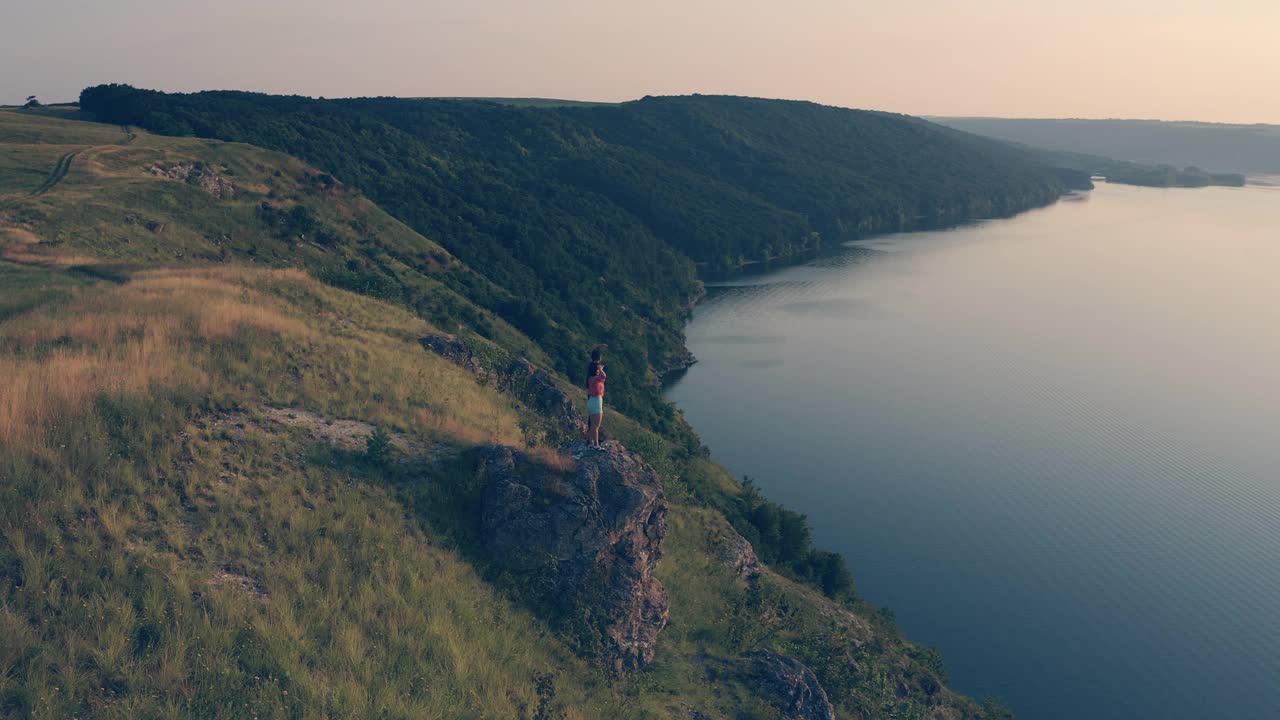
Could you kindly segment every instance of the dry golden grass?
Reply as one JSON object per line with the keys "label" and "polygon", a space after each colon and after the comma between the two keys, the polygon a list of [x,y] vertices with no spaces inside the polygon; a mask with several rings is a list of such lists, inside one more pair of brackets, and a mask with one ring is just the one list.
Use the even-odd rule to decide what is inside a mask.
{"label": "dry golden grass", "polygon": [[513,438],[507,437],[501,437],[496,433],[480,428],[467,425],[453,418],[440,416],[428,409],[421,409],[414,416],[416,428],[425,433],[447,436],[464,445],[478,445],[492,443],[502,443],[513,444]]}
{"label": "dry golden grass", "polygon": [[569,473],[576,470],[576,463],[572,457],[561,452],[557,449],[545,446],[534,446],[525,448],[525,453],[534,461],[558,472]]}
{"label": "dry golden grass", "polygon": [[243,400],[309,408],[331,417],[350,417],[467,444],[494,442],[520,445],[524,438],[508,398],[477,385],[473,376],[422,350],[414,340],[429,329],[425,322],[402,310],[323,285],[298,270],[252,270],[234,267],[196,270],[154,270],[138,274],[126,284],[86,291],[68,303],[40,308],[0,323],[0,440],[22,442],[64,419],[81,415],[103,394],[149,393],[161,388],[183,387],[237,394]]}
{"label": "dry golden grass", "polygon": [[0,438],[22,441],[40,428],[64,418],[83,414],[93,399],[102,394],[145,392],[157,386],[208,386],[209,376],[198,348],[247,328],[280,335],[305,335],[309,330],[304,323],[252,302],[250,291],[219,278],[172,271],[153,271],[117,288],[92,294],[66,305],[37,310],[0,325],[0,345],[9,352],[0,355]]}
{"label": "dry golden grass", "polygon": [[[36,234],[27,228],[14,226],[0,228],[0,238],[18,245],[30,245],[40,243],[40,238]],[[0,214],[0,221],[4,217]]]}
{"label": "dry golden grass", "polygon": [[307,335],[310,331],[305,322],[263,305],[259,294],[227,280],[194,271],[149,271],[119,287],[85,297],[72,304],[38,310],[0,325],[0,338],[19,348],[32,348],[44,343],[71,344],[103,350],[127,346],[132,339],[146,338],[152,345],[165,345],[180,350],[196,341],[211,341],[226,338],[245,327],[278,334]]}
{"label": "dry golden grass", "polygon": [[102,394],[145,391],[154,385],[205,384],[207,379],[204,373],[178,351],[170,336],[163,333],[148,332],[143,337],[106,350],[88,352],[59,349],[39,361],[0,358],[0,438],[15,441],[26,439],[32,432],[66,417],[83,414],[93,399]]}

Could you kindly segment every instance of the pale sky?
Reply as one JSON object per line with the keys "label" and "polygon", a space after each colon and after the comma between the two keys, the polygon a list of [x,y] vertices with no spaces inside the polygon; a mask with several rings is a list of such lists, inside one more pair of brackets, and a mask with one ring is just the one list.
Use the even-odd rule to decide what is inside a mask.
{"label": "pale sky", "polygon": [[648,0],[573,2],[566,0],[213,0],[0,0],[0,103],[13,104],[34,93],[46,102],[72,100],[87,85],[113,81],[172,91],[238,89],[332,97],[368,95],[431,96],[528,96],[615,101],[662,94],[720,93],[813,100],[828,104],[927,115],[981,115],[1031,117],[1113,117],[1280,123],[1280,0]]}

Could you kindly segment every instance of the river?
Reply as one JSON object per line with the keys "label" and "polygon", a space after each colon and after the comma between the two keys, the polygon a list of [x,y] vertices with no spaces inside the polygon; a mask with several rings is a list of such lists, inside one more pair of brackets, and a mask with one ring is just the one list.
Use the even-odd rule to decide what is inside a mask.
{"label": "river", "polygon": [[1157,189],[1100,184],[1098,189],[1019,216],[940,231],[873,237],[811,263],[710,285],[688,327],[688,345],[700,361],[667,390],[718,458],[737,474],[752,476],[768,496],[808,515],[818,544],[846,555],[862,596],[892,609],[908,638],[941,648],[955,689],[976,696],[1000,696],[1020,718],[1280,718],[1280,187]]}

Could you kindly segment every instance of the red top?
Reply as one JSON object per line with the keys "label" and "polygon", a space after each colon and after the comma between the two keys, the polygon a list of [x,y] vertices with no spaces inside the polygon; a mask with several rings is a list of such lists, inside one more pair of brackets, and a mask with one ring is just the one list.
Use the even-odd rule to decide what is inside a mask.
{"label": "red top", "polygon": [[587,379],[587,389],[589,397],[603,397],[605,390],[605,383],[606,377],[602,373]]}

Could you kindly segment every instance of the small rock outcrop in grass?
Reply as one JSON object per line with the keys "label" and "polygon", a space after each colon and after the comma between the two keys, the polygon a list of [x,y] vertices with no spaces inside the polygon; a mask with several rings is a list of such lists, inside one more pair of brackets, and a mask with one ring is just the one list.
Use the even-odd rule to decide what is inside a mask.
{"label": "small rock outcrop in grass", "polygon": [[260,580],[234,571],[224,569],[218,572],[206,581],[206,586],[212,590],[229,590],[242,593],[254,599],[261,600],[266,597],[266,592]]}
{"label": "small rock outcrop in grass", "polygon": [[768,651],[761,650],[749,653],[746,658],[750,665],[750,670],[760,687],[778,703],[786,720],[834,720],[834,711],[826,693],[819,683],[815,674],[800,662],[792,658]]}
{"label": "small rock outcrop in grass", "polygon": [[175,163],[157,163],[146,166],[148,174],[194,185],[206,193],[218,199],[231,199],[237,197],[238,189],[234,182],[211,166],[201,162],[182,161]]}
{"label": "small rock outcrop in grass", "polygon": [[553,426],[552,437],[566,438],[579,436],[586,430],[586,419],[580,406],[580,401],[561,388],[551,373],[522,357],[516,357],[504,368],[485,368],[469,345],[456,337],[444,334],[430,334],[419,339],[420,344],[426,349],[461,367],[479,375],[485,375],[490,372],[496,375],[503,389],[507,390],[533,411],[549,419]]}
{"label": "small rock outcrop in grass", "polygon": [[656,638],[668,621],[668,592],[653,574],[662,552],[668,506],[655,470],[635,454],[612,442],[599,449],[577,444],[564,449],[575,459],[571,469],[553,468],[506,446],[489,446],[482,450],[481,472],[486,482],[482,520],[484,542],[495,560],[510,571],[526,575],[532,583],[541,583],[546,596],[564,616],[582,619],[600,639],[600,652],[615,671],[621,673],[642,668],[653,659]]}
{"label": "small rock outcrop in grass", "polygon": [[760,573],[760,563],[752,545],[749,541],[730,527],[727,527],[725,536],[721,538],[720,547],[721,559],[741,578],[749,578]]}
{"label": "small rock outcrop in grass", "polygon": [[464,342],[450,335],[440,334],[429,334],[419,339],[420,344],[426,349],[461,367],[474,373],[480,372],[481,368],[473,352]]}
{"label": "small rock outcrop in grass", "polygon": [[549,372],[522,358],[515,358],[505,372],[505,381],[515,395],[535,411],[549,418],[558,425],[561,430],[571,436],[580,434],[586,429],[586,420],[578,402],[560,387]]}

